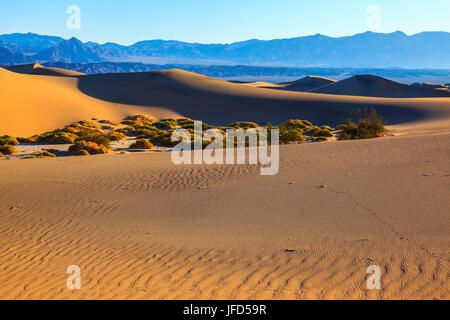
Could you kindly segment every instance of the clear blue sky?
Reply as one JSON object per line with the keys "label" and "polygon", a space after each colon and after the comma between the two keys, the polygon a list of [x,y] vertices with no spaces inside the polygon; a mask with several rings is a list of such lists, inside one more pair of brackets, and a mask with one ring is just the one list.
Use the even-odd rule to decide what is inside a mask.
{"label": "clear blue sky", "polygon": [[[141,40],[154,39],[166,39],[206,43],[228,43],[256,38],[263,39],[286,38],[320,33],[325,35],[336,36],[351,35],[369,30],[366,22],[368,18],[367,9],[370,5],[377,5],[381,10],[381,25],[374,31],[383,32],[403,31],[408,34],[412,34],[424,31],[450,31],[450,0],[444,0],[269,0],[95,0],[1,0],[0,5],[0,34],[19,32],[32,32],[41,34],[56,35],[66,38],[75,36],[83,41],[114,42],[128,45]],[[68,6],[74,4],[81,8],[81,30],[71,30],[66,27],[66,21],[69,16],[66,12]]]}

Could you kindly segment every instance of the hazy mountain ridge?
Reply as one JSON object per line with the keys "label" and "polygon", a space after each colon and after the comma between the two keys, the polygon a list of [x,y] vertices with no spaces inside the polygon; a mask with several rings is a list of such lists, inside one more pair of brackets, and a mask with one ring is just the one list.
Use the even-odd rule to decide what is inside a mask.
{"label": "hazy mountain ridge", "polygon": [[[450,32],[425,32],[409,36],[399,31],[387,34],[368,32],[345,37],[335,38],[322,35],[317,35],[287,39],[263,40],[252,40],[227,44],[202,44],[177,41],[155,40],[141,41],[129,46],[125,46],[113,43],[98,44],[94,42],[83,43],[75,38],[67,40],[58,37],[44,36],[29,33],[23,34],[0,35],[0,47],[7,48],[15,54],[24,54],[22,63],[33,62],[51,62],[82,63],[105,62],[148,62],[148,58],[164,59],[168,62],[187,62],[214,61],[214,64],[239,64],[285,66],[350,67],[368,67],[387,68],[391,67],[410,68],[450,68]],[[6,64],[13,64],[18,62],[12,58],[11,62],[2,60]]]}

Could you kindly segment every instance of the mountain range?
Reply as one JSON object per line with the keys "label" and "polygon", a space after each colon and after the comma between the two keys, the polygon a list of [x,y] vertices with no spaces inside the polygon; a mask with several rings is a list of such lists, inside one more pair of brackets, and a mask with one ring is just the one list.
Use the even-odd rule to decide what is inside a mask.
{"label": "mountain range", "polygon": [[233,65],[238,64],[264,66],[322,67],[387,68],[432,68],[445,69],[450,68],[450,32],[427,32],[411,35],[398,31],[389,34],[366,32],[352,36],[335,38],[318,34],[310,36],[262,41],[257,39],[229,44],[205,44],[160,40],[141,41],[129,46],[112,43],[99,44],[94,42],[82,42],[75,38],[66,40],[59,37],[38,35],[33,33],[0,35],[0,63],[5,64],[57,62],[72,63],[127,62],[153,63],[157,64],[172,63],[223,65]]}

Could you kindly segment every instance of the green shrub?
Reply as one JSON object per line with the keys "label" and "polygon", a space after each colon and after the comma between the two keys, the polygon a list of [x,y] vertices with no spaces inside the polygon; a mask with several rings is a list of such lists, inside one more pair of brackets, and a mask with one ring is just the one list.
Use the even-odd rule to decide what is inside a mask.
{"label": "green shrub", "polygon": [[152,125],[161,130],[167,130],[167,131],[175,129],[178,127],[178,123],[177,120],[171,119],[166,119],[164,120],[163,120],[153,123],[154,124]]}
{"label": "green shrub", "polygon": [[122,120],[122,124],[129,125],[143,126],[148,125],[152,125],[155,120],[155,119],[152,118],[141,114],[142,115],[138,115],[126,118],[123,122]]}
{"label": "green shrub", "polygon": [[321,129],[317,126],[311,126],[309,127],[308,127],[304,129],[304,133],[307,135],[314,136],[316,136],[319,131],[320,133]]}
{"label": "green shrub", "polygon": [[281,130],[280,128],[280,143],[283,144],[291,143],[295,142],[300,143],[305,141],[306,139],[301,129],[294,128],[292,129],[286,129],[282,128]]}
{"label": "green shrub", "polygon": [[41,143],[46,144],[61,145],[68,144],[73,144],[77,136],[73,134],[65,132],[60,132],[56,131],[56,132],[45,133],[45,134],[38,136],[37,142]]}
{"label": "green shrub", "polygon": [[135,143],[131,144],[129,148],[132,149],[148,149],[146,150],[154,149],[154,146],[151,142],[146,139],[139,139],[141,140],[137,140]]}
{"label": "green shrub", "polygon": [[299,129],[304,130],[312,125],[309,121],[303,120],[294,119],[290,119],[279,126],[280,129],[288,130],[291,129]]}
{"label": "green shrub", "polygon": [[14,146],[8,145],[4,145],[0,146],[0,153],[8,155],[12,155],[17,153],[16,148],[15,150]]}
{"label": "green shrub", "polygon": [[52,158],[56,157],[56,155],[48,151],[43,151],[40,153],[40,157],[43,158]]}
{"label": "green shrub", "polygon": [[98,121],[99,123],[112,126],[119,126],[120,124],[120,123],[108,120],[102,120]]}
{"label": "green shrub", "polygon": [[241,121],[240,122],[236,122],[229,125],[229,127],[234,128],[250,129],[254,129],[259,128],[259,125],[253,122]]}
{"label": "green shrub", "polygon": [[312,137],[312,142],[323,142],[328,141],[328,138],[324,136],[319,136],[317,137]]}
{"label": "green shrub", "polygon": [[324,125],[326,126],[321,126],[320,129],[329,131],[333,131],[333,127],[332,129],[330,126]]}
{"label": "green shrub", "polygon": [[161,135],[156,137],[152,139],[151,140],[152,143],[163,147],[175,147],[178,143],[179,145],[179,141],[172,142],[172,134],[170,133],[166,133],[168,134]]}
{"label": "green shrub", "polygon": [[360,117],[358,124],[351,122],[338,126],[337,129],[342,131],[339,137],[339,140],[362,139],[368,139],[380,137],[386,135],[387,130],[385,126],[383,121],[383,117],[377,113],[375,109],[371,108],[371,110],[358,111],[358,114]]}
{"label": "green shrub", "polygon": [[92,142],[100,146],[102,146],[110,150],[110,146],[111,140],[109,136],[102,133],[96,133],[94,134],[82,136],[76,139],[75,142],[79,142],[83,141],[88,142]]}
{"label": "green shrub", "polygon": [[12,145],[10,146],[18,145],[20,144],[18,140],[15,137],[7,135],[3,135],[5,136],[0,136],[0,145]]}
{"label": "green shrub", "polygon": [[118,141],[125,140],[127,137],[121,132],[116,132],[118,131],[107,134],[107,138],[111,141]]}
{"label": "green shrub", "polygon": [[313,137],[331,137],[333,136],[333,132],[332,134],[331,130],[324,129],[320,128],[319,130],[314,132],[313,135]]}
{"label": "green shrub", "polygon": [[5,158],[3,154],[0,152],[0,159],[4,159]]}

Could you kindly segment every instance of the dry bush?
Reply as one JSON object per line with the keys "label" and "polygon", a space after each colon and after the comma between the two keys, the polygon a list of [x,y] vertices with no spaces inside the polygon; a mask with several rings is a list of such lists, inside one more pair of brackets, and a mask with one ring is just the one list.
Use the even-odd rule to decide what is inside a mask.
{"label": "dry bush", "polygon": [[140,114],[142,115],[138,115],[126,118],[125,120],[121,122],[122,124],[129,125],[135,125],[139,126],[152,125],[155,121],[155,119],[145,115]]}
{"label": "dry bush", "polygon": [[100,145],[95,142],[80,140],[82,141],[78,141],[73,145],[69,148],[69,152],[73,154],[74,155],[78,154],[80,150],[84,150],[88,152],[90,154],[105,154],[109,152],[108,147],[107,149],[104,145]]}
{"label": "dry bush", "polygon": [[99,123],[112,126],[118,126],[121,124],[119,123],[114,121],[106,120],[99,120],[98,123]]}
{"label": "dry bush", "polygon": [[107,138],[111,141],[118,141],[125,140],[127,137],[123,133],[115,131],[117,132],[108,133]]}
{"label": "dry bush", "polygon": [[90,154],[87,150],[81,149],[76,151],[72,154],[75,156],[89,156]]}
{"label": "dry bush", "polygon": [[254,129],[259,128],[259,125],[253,122],[241,121],[240,122],[236,122],[229,125],[229,127],[234,128],[250,129]]}
{"label": "dry bush", "polygon": [[7,135],[3,135],[5,136],[0,136],[0,145],[12,145],[10,146],[18,145],[20,144],[18,140],[15,137]]}
{"label": "dry bush", "polygon": [[17,154],[17,152],[14,146],[8,145],[3,145],[1,146],[0,147],[0,153],[4,154],[9,155]]}
{"label": "dry bush", "polygon": [[305,141],[306,139],[301,129],[293,128],[294,129],[289,129],[281,128],[280,131],[280,136],[279,140],[281,144],[296,143],[300,143]]}
{"label": "dry bush", "polygon": [[149,140],[145,139],[139,139],[141,140],[137,140],[135,143],[131,144],[129,148],[132,149],[145,149],[149,150],[154,149],[154,146]]}
{"label": "dry bush", "polygon": [[342,131],[339,136],[339,140],[367,139],[370,139],[385,136],[387,131],[382,116],[378,114],[374,108],[371,108],[369,112],[366,108],[364,111],[358,111],[359,119],[358,124],[351,122],[347,122],[346,124],[342,124],[337,127],[337,129]]}

